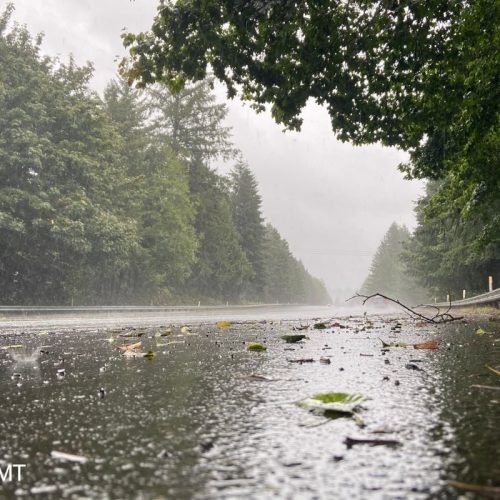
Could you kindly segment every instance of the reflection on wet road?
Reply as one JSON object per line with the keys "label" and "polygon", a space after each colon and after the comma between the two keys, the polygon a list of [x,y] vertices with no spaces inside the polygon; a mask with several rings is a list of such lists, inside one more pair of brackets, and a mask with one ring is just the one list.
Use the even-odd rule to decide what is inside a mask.
{"label": "reflection on wet road", "polygon": [[[331,320],[339,325],[322,330],[308,329],[306,339],[296,344],[286,344],[279,336],[293,332],[296,321],[246,321],[221,329],[212,324],[193,326],[188,333],[174,327],[171,336],[155,336],[156,328],[112,330],[107,328],[75,331],[16,331],[0,337],[1,346],[19,346],[0,350],[1,427],[0,464],[27,463],[23,479],[2,484],[4,495],[87,498],[457,498],[458,492],[446,484],[449,479],[494,486],[500,476],[499,391],[477,389],[470,385],[498,385],[498,378],[483,365],[498,366],[500,324],[488,324],[491,334],[475,335],[473,325],[453,325],[437,329],[401,320],[374,316]],[[359,414],[364,425],[352,418],[329,420],[296,406],[298,400],[324,390],[360,393],[369,397]],[[141,341],[140,352],[154,351],[154,359],[124,356],[116,345]],[[357,445],[347,448],[345,438],[398,440],[400,447]],[[436,338],[442,340],[438,350],[415,350],[410,344]],[[86,463],[59,458],[54,451],[86,457]],[[263,352],[249,352],[245,345],[256,340],[268,348]],[[405,341],[410,347],[382,348],[381,338],[387,342]],[[292,363],[300,359],[314,359],[313,363]],[[122,337],[128,333],[142,337]]]}

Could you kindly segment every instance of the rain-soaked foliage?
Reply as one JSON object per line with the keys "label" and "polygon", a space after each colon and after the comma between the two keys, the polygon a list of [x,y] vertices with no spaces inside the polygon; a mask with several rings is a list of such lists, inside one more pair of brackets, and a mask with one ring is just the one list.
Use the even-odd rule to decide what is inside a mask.
{"label": "rain-soaked foliage", "polygon": [[[230,141],[230,132],[223,124],[227,111],[226,104],[218,104],[207,80],[174,95],[161,85],[139,93],[122,80],[111,81],[102,98],[89,87],[92,65],[79,67],[71,58],[67,64],[40,54],[40,39],[32,39],[25,27],[9,27],[10,8],[0,19],[0,303],[20,304],[107,304],[146,303],[151,304],[213,302],[271,302],[322,303],[330,301],[324,285],[305,270],[273,227],[264,223],[257,183]],[[216,173],[209,163],[218,156],[234,162],[234,171],[228,179]]]}

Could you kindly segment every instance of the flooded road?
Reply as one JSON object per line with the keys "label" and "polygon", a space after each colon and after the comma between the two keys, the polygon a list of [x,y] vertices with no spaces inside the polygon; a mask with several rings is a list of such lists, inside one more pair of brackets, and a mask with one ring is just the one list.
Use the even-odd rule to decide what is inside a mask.
{"label": "flooded road", "polygon": [[[500,391],[472,386],[500,387],[500,378],[484,366],[499,367],[500,323],[485,322],[482,334],[476,334],[477,324],[453,324],[437,329],[394,316],[324,317],[327,329],[313,329],[313,321],[248,320],[221,329],[213,323],[194,324],[181,330],[179,322],[166,337],[166,326],[135,329],[114,326],[70,330],[59,327],[51,330],[7,328],[1,337],[0,364],[1,421],[0,466],[26,464],[21,478],[0,484],[0,493],[7,498],[17,496],[31,498],[291,498],[399,498],[404,499],[451,498],[485,498],[484,494],[468,493],[448,485],[450,480],[500,487]],[[303,410],[296,402],[313,394],[329,391],[359,393],[368,397],[356,417],[331,419]],[[346,438],[398,441],[394,446],[347,445]],[[127,356],[116,346],[141,342],[137,352],[153,352],[155,357]],[[411,344],[434,339],[441,341],[438,350],[416,350]],[[307,334],[307,338],[295,344],[286,343],[280,336],[293,333]],[[247,350],[248,342],[261,342],[267,349],[259,353]],[[384,348],[380,339],[387,343],[405,342],[410,346]],[[311,325],[309,330],[293,331],[302,324]]]}
{"label": "flooded road", "polygon": [[[15,312],[10,308],[0,308],[0,335],[11,332],[30,330],[62,329],[105,328],[125,326],[132,327],[155,326],[181,322],[187,324],[204,322],[211,323],[215,322],[221,318],[240,321],[245,320],[293,320],[308,319],[330,314],[333,308],[326,306],[308,306],[286,305],[277,305],[218,306],[184,307],[98,308],[100,307],[64,308],[57,309],[52,313],[52,308],[36,309],[21,309]],[[352,314],[352,308],[336,309],[337,314]]]}

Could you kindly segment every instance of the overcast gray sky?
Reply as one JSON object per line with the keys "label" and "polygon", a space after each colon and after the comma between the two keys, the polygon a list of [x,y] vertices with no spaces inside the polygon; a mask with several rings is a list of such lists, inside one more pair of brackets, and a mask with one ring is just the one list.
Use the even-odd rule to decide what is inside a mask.
{"label": "overcast gray sky", "polygon": [[[284,132],[267,114],[258,114],[237,100],[229,101],[228,125],[233,127],[234,141],[256,175],[263,200],[264,215],[289,242],[292,250],[313,274],[323,279],[334,296],[340,291],[343,295],[359,287],[367,273],[372,256],[385,232],[393,221],[406,224],[411,230],[415,224],[413,212],[414,203],[422,193],[423,183],[405,181],[396,166],[406,158],[403,152],[378,146],[356,147],[337,141],[331,130],[327,112],[312,102],[304,111],[304,125],[301,132]],[[123,28],[133,31],[143,31],[149,28],[158,4],[156,0],[14,0],[16,21],[26,24],[32,33],[45,32],[43,48],[46,53],[64,58],[71,52],[79,64],[89,60],[95,64],[94,86],[100,92],[116,72],[116,57],[125,55],[120,37]],[[0,11],[9,2],[0,0]],[[222,100],[224,94],[218,90]]]}

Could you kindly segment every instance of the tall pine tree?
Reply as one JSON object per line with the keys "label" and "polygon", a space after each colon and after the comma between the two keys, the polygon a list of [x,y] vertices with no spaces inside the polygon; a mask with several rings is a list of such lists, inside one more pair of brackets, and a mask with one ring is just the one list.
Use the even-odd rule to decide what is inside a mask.
{"label": "tall pine tree", "polygon": [[198,260],[188,283],[188,295],[197,297],[201,300],[208,300],[238,302],[247,283],[252,274],[251,266],[240,243],[240,239],[233,222],[230,203],[229,194],[223,181],[215,172],[201,162],[193,162],[190,166],[189,174],[191,194],[197,207],[195,226],[200,239],[200,244],[197,256]]}
{"label": "tall pine tree", "polygon": [[233,169],[230,176],[231,182],[231,205],[234,224],[239,234],[242,247],[252,267],[253,276],[246,291],[248,296],[255,299],[262,296],[264,287],[264,243],[265,229],[261,209],[262,201],[258,191],[258,184],[251,170],[244,163],[238,163]]}

